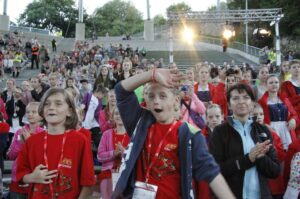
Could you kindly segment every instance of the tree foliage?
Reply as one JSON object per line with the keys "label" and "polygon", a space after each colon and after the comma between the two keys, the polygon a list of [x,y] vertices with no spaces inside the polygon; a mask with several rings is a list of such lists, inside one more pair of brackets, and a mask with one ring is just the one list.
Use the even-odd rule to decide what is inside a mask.
{"label": "tree foliage", "polygon": [[[75,31],[75,25],[78,20],[78,12],[76,8],[73,0],[37,0],[27,5],[27,6],[24,12],[20,16],[18,20],[18,24],[38,28],[47,29],[51,31],[62,31],[62,36],[73,36]],[[86,14],[85,17],[86,19]]]}
{"label": "tree foliage", "polygon": [[89,20],[95,25],[95,30],[98,35],[104,35],[108,33],[113,36],[125,34],[132,34],[143,30],[143,20],[141,12],[138,11],[132,3],[119,0],[114,0],[107,3],[102,7],[96,9],[93,16],[91,16]]}
{"label": "tree foliage", "polygon": [[183,2],[182,3],[174,4],[168,7],[167,9],[167,13],[170,12],[179,12],[190,11],[192,10],[190,6]]}
{"label": "tree foliage", "polygon": [[[227,8],[227,3],[222,1],[221,3],[220,1],[220,10],[226,10]],[[214,5],[210,7],[209,6],[208,11],[216,11],[217,10],[217,6],[215,5]]]}
{"label": "tree foliage", "polygon": [[164,17],[163,15],[156,15],[154,18],[154,26],[161,26],[166,24],[167,22],[167,21]]}

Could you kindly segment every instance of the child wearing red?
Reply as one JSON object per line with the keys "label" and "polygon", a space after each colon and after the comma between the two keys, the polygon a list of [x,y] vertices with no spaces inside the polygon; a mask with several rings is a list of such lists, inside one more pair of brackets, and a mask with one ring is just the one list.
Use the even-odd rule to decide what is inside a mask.
{"label": "child wearing red", "polygon": [[209,83],[209,69],[208,65],[202,65],[199,69],[199,78],[197,84],[194,85],[194,91],[197,95],[200,100],[204,103],[207,108],[209,102],[210,103],[214,103],[220,105],[226,117],[228,110],[226,96],[226,91],[225,84],[221,82],[220,81],[217,85],[213,85]]}
{"label": "child wearing red", "polygon": [[264,113],[265,117],[264,118],[264,122],[272,127],[281,139],[284,149],[287,150],[289,145],[292,141],[296,139],[295,130],[296,126],[296,122],[298,118],[297,114],[294,108],[288,99],[283,96],[279,89],[279,78],[275,75],[270,75],[267,79],[267,91],[263,95],[257,102],[262,106]]}
{"label": "child wearing red", "polygon": [[27,124],[22,128],[17,131],[14,135],[12,142],[9,149],[8,150],[7,155],[10,160],[14,160],[12,167],[12,181],[10,185],[10,198],[26,199],[29,191],[29,184],[21,185],[16,181],[16,176],[17,160],[19,153],[21,150],[25,142],[31,135],[39,133],[44,131],[44,129],[40,127],[40,122],[42,118],[39,116],[38,111],[39,102],[31,102],[27,105],[26,109],[26,113],[25,113],[29,124]]}
{"label": "child wearing red", "polygon": [[[202,133],[205,137],[208,144],[211,135],[214,129],[217,125],[221,124],[224,119],[224,114],[223,116],[222,110],[220,106],[216,104],[211,104],[207,107],[206,112],[206,122],[207,126],[202,130]],[[209,188],[209,187],[208,183],[204,181],[201,181],[197,183],[197,199],[211,199],[213,198],[212,193]]]}
{"label": "child wearing red", "polygon": [[[229,199],[234,198],[212,157],[208,152],[204,137],[201,135],[200,130],[187,123],[176,120],[179,103],[179,97],[177,87],[185,80],[185,76],[176,69],[152,69],[154,70],[139,74],[124,80],[115,87],[117,98],[117,104],[127,132],[131,137],[131,142],[125,152],[125,156],[121,169],[121,174],[113,194],[112,198],[130,198],[134,195],[137,198],[143,198],[145,194],[150,198],[156,199],[169,198],[185,199],[192,198],[194,195],[192,184],[193,178],[197,181],[206,180],[216,195],[220,198]],[[147,88],[148,95],[145,99],[147,104],[147,109],[141,108],[134,93],[135,89],[148,82],[150,83],[148,90]]]}
{"label": "child wearing red", "polygon": [[[291,61],[289,66],[289,70],[291,74],[291,79],[283,82],[280,89],[284,96],[284,97],[288,98],[298,115],[298,120],[300,117],[300,60],[298,59],[296,59]],[[297,137],[300,138],[300,124],[299,121],[296,129],[296,133]]]}
{"label": "child wearing red", "polygon": [[[285,191],[284,179],[282,173],[275,179],[269,179],[269,186],[273,197],[276,198],[282,198],[283,195]],[[280,138],[277,134],[271,127],[267,126],[269,129],[272,135],[274,146],[276,153],[278,157],[278,161],[282,164],[285,160],[286,156],[286,153],[284,149],[283,150],[283,145]],[[260,104],[256,103],[255,102],[254,107],[252,114],[253,117],[256,117],[256,121],[260,123],[260,124],[264,124],[264,112]]]}
{"label": "child wearing red", "polygon": [[74,198],[85,199],[90,195],[91,191],[90,187],[95,184],[94,172],[91,146],[86,137],[80,133],[72,129],[78,125],[78,117],[74,103],[74,101],[64,89],[58,88],[52,88],[47,91],[39,107],[39,114],[43,117],[46,122],[47,127],[47,131],[31,136],[26,142],[18,157],[17,176],[17,181],[21,183],[29,183],[31,187],[28,199],[50,199],[55,197],[59,199],[68,198]]}
{"label": "child wearing red", "polygon": [[117,180],[112,178],[112,172],[117,177],[119,173],[119,168],[121,164],[121,157],[125,149],[129,143],[130,139],[126,132],[126,131],[117,108],[116,107],[112,114],[112,118],[115,125],[115,129],[110,129],[104,132],[98,148],[98,159],[102,164],[101,173],[99,174],[99,178],[101,197],[104,199],[111,199],[113,188],[113,180]]}

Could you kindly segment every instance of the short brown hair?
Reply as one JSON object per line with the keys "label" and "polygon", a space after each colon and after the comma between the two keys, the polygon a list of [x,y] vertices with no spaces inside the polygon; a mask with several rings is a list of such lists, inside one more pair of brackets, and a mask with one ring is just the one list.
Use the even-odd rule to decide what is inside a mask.
{"label": "short brown hair", "polygon": [[299,59],[295,59],[291,61],[290,61],[289,65],[290,67],[295,64],[299,64],[300,66],[300,60]]}
{"label": "short brown hair", "polygon": [[254,93],[253,92],[252,88],[248,85],[244,83],[239,83],[235,85],[231,86],[227,92],[227,99],[228,103],[230,103],[231,93],[232,91],[237,90],[239,93],[246,92],[247,94],[251,99],[251,101],[255,101]]}
{"label": "short brown hair", "polygon": [[[44,95],[39,106],[38,111],[39,115],[44,118],[44,117],[43,113],[46,100],[51,96],[59,93],[63,95],[66,103],[68,104],[70,111],[70,117],[67,117],[65,121],[65,129],[67,130],[71,129],[75,129],[78,123],[78,116],[76,110],[76,109],[73,98],[70,95],[65,89],[59,88],[52,88],[48,90]],[[46,122],[45,119],[44,122]]]}

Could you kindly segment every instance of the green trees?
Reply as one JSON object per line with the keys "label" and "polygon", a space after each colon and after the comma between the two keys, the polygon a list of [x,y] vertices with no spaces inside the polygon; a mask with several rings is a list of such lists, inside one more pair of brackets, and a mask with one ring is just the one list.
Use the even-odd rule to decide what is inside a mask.
{"label": "green trees", "polygon": [[191,11],[191,7],[185,3],[183,1],[182,3],[174,4],[170,6],[167,8],[167,12],[179,12],[183,11],[181,12],[187,11]]}
{"label": "green trees", "polygon": [[156,15],[154,18],[154,25],[157,26],[161,26],[166,24],[167,22],[167,21],[164,17],[163,15]]}
{"label": "green trees", "polygon": [[[24,26],[29,26],[37,28],[47,29],[51,31],[62,31],[62,35],[66,37],[70,36],[74,37],[75,33],[75,25],[78,20],[78,11],[73,0],[35,0],[27,6],[24,12],[20,16],[18,23]],[[143,30],[143,22],[142,15],[131,3],[118,0],[114,0],[107,3],[102,7],[96,9],[93,15],[89,16],[85,13],[84,16],[84,21],[86,24],[86,29],[87,36],[91,36],[91,33],[95,31],[97,35],[104,35],[108,33],[113,36],[117,35],[137,33]]]}
{"label": "green trees", "polygon": [[[29,26],[37,28],[47,29],[51,31],[56,31],[61,30],[63,36],[73,36],[75,31],[75,25],[78,18],[78,12],[76,8],[75,9],[75,4],[73,0],[37,0],[39,1],[34,1],[27,6],[25,10],[20,16],[18,23],[24,26]],[[85,17],[86,19],[86,14]]]}
{"label": "green trees", "polygon": [[95,10],[94,15],[89,18],[94,23],[95,27],[95,31],[96,31],[98,35],[104,35],[107,33],[112,36],[120,35],[125,34],[132,34],[143,30],[143,21],[142,14],[129,2],[118,0],[114,0],[107,3],[103,6]]}

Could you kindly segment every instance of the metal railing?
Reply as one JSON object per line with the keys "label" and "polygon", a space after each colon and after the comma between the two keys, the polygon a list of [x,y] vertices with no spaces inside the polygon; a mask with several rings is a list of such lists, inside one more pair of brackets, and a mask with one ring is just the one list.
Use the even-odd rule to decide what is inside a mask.
{"label": "metal railing", "polygon": [[39,34],[50,35],[50,31],[49,30],[34,28],[30,27],[16,26],[12,26],[11,24],[10,29],[10,31],[26,32],[37,33]]}

